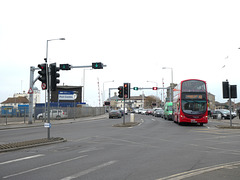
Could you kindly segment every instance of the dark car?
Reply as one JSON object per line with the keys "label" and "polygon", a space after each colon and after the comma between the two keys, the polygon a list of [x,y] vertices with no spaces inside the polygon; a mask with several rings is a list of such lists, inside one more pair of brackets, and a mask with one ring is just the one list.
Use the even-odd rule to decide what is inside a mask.
{"label": "dark car", "polygon": [[122,116],[121,112],[118,110],[111,110],[109,113],[109,118],[115,118],[113,117],[119,118],[123,117]]}
{"label": "dark car", "polygon": [[213,119],[219,119],[217,118],[224,119],[230,119],[230,111],[226,109],[217,109],[219,110],[212,111],[211,116]]}
{"label": "dark car", "polygon": [[159,109],[155,111],[154,116],[157,117],[163,117],[164,115],[164,110],[163,109]]}

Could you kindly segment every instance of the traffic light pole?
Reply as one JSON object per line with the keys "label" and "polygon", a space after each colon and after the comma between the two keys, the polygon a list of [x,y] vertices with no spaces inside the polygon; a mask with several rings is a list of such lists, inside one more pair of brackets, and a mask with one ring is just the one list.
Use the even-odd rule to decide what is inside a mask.
{"label": "traffic light pole", "polygon": [[[48,86],[47,90],[48,98],[47,109],[48,121],[47,121],[49,125],[50,125],[50,92],[51,86],[50,79],[52,79],[48,77],[50,77],[50,72],[51,74],[49,66],[48,65],[47,63],[47,88]],[[50,138],[50,126],[48,128],[48,136],[47,136],[49,140]]]}
{"label": "traffic light pole", "polygon": [[32,124],[33,109],[33,86],[36,81],[37,81],[40,76],[38,74],[38,76],[34,81],[34,71],[40,68],[34,68],[36,67],[32,66],[30,68],[30,85],[29,90],[31,90],[32,92],[30,93],[29,91],[29,117],[28,124]]}
{"label": "traffic light pole", "polygon": [[124,104],[123,115],[124,113],[123,120],[123,125],[125,125],[125,97],[123,92],[123,98]]}

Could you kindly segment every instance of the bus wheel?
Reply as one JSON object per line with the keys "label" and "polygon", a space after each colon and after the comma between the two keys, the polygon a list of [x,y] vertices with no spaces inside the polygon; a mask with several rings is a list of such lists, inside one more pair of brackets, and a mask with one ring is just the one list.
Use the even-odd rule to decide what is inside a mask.
{"label": "bus wheel", "polygon": [[200,126],[203,126],[203,123],[200,123]]}

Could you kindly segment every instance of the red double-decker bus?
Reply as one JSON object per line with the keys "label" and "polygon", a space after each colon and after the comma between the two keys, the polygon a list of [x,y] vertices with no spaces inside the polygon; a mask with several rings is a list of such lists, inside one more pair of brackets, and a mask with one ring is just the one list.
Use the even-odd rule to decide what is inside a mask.
{"label": "red double-decker bus", "polygon": [[173,91],[173,118],[174,122],[179,123],[177,124],[188,123],[198,123],[202,126],[204,123],[208,123],[208,109],[207,90],[207,86],[205,81],[196,79],[187,79],[189,80],[185,80],[181,81],[181,83],[177,85]]}

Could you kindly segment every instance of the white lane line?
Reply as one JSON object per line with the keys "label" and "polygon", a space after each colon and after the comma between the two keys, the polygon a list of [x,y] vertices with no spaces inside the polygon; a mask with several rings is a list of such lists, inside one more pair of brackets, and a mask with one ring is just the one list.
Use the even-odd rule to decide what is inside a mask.
{"label": "white lane line", "polygon": [[60,180],[70,180],[76,178],[78,178],[82,176],[90,173],[97,170],[107,166],[109,166],[117,162],[116,160],[112,160],[114,161],[110,161],[99,165],[88,169],[75,174],[74,175],[63,178]]}
{"label": "white lane line", "polygon": [[0,165],[8,164],[11,163],[25,160],[39,157],[44,156],[46,156],[44,154],[40,154],[38,155],[30,156],[22,158],[12,160],[4,162],[1,162]]}
{"label": "white lane line", "polygon": [[94,147],[92,148],[91,148],[84,150],[79,151],[78,153],[84,153],[93,151],[100,150],[104,149],[105,148],[100,148]]}
{"label": "white lane line", "polygon": [[38,167],[36,168],[30,169],[26,171],[24,171],[10,175],[2,177],[4,178],[4,179],[20,175],[28,173],[34,171],[45,168],[57,165],[68,162],[82,158],[86,157],[88,155],[83,155],[85,156],[80,156],[70,159],[62,161],[61,161],[54,163],[43,166]]}
{"label": "white lane line", "polygon": [[144,122],[143,118],[142,120],[141,118],[141,123],[140,123],[136,126],[139,126],[143,124]]}

